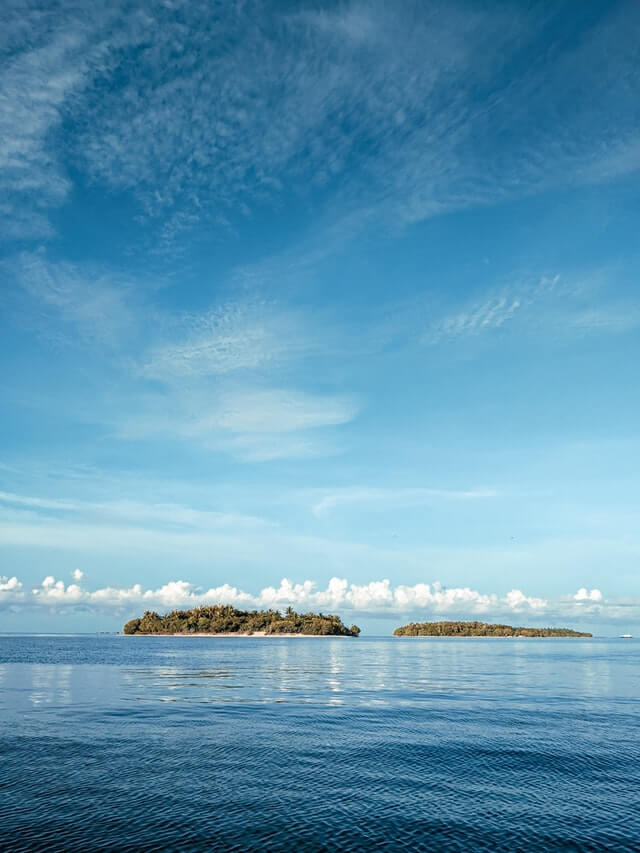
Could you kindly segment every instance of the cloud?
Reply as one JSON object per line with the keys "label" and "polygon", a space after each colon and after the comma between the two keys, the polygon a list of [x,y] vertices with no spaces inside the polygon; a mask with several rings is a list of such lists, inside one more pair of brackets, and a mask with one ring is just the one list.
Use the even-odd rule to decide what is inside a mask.
{"label": "cloud", "polygon": [[83,8],[72,5],[23,3],[18,0],[9,0],[3,19],[3,35],[0,49],[0,190],[5,202],[0,208],[0,222],[5,239],[24,240],[50,237],[53,231],[48,212],[64,203],[73,187],[65,164],[65,148],[61,141],[65,135],[65,121],[78,110],[82,97],[96,77],[108,69],[108,52],[101,34],[115,10],[107,11],[96,6],[88,15]]}
{"label": "cloud", "polygon": [[515,297],[511,298],[503,295],[478,304],[469,312],[465,312],[443,319],[440,330],[443,336],[456,336],[476,333],[488,329],[495,329],[503,325],[513,317],[522,304],[519,299]]}
{"label": "cloud", "polygon": [[21,495],[4,491],[0,491],[0,503],[3,503],[39,509],[66,510],[75,510],[81,508],[82,504],[76,502],[57,499],[41,498],[33,496]]}
{"label": "cloud", "polygon": [[[414,612],[421,610],[438,613],[457,611],[465,613],[536,613],[547,610],[548,602],[544,599],[527,596],[519,590],[513,590],[504,596],[481,593],[470,588],[447,588],[438,583],[420,583],[413,586],[392,586],[388,579],[361,584],[350,583],[344,578],[332,577],[325,589],[319,589],[314,581],[308,580],[296,584],[284,577],[278,587],[268,586],[253,595],[226,583],[206,590],[182,580],[169,582],[156,589],[144,589],[140,583],[125,588],[107,587],[91,591],[82,588],[75,583],[69,585],[48,575],[39,586],[33,588],[27,603],[34,605],[78,604],[120,608],[124,604],[173,607],[225,602],[237,606],[262,608],[292,605],[300,608],[341,609],[363,612]],[[14,578],[1,589],[9,595],[4,601],[22,600],[20,583]]]}
{"label": "cloud", "polygon": [[[52,499],[0,491],[0,503],[21,510],[34,510],[41,516],[57,519],[75,518],[91,523],[98,523],[106,527],[114,523],[126,524],[131,527],[138,526],[148,529],[177,530],[223,530],[240,527],[269,527],[270,523],[256,516],[199,509],[173,502],[144,502],[127,499],[99,501]],[[74,570],[74,580],[80,580],[83,573],[79,570]],[[33,518],[30,512],[28,518]]]}
{"label": "cloud", "polygon": [[219,412],[213,417],[213,423],[217,426],[235,433],[283,433],[348,423],[356,416],[357,405],[354,399],[346,396],[323,396],[287,390],[270,389],[264,391],[232,393],[224,397]]}
{"label": "cloud", "polygon": [[78,569],[74,570],[73,570],[72,574],[73,578],[76,582],[80,582],[84,577],[84,572]]}
{"label": "cloud", "polygon": [[[79,39],[75,34],[61,30],[54,34],[49,42],[28,48],[3,64],[0,82],[0,186],[6,201],[0,217],[4,234],[19,239],[49,236],[51,228],[46,215],[46,207],[59,205],[69,192],[71,184],[64,174],[49,143],[52,131],[61,125],[63,104],[70,93],[82,85],[84,74],[82,62],[78,62]],[[30,204],[36,208],[29,215],[22,208]],[[17,210],[18,220],[11,221]]]}
{"label": "cloud", "polygon": [[315,515],[319,517],[326,516],[338,507],[351,506],[372,506],[382,508],[386,508],[390,506],[398,507],[419,506],[437,501],[455,501],[482,500],[500,496],[500,492],[492,489],[474,489],[464,490],[421,488],[394,488],[352,487],[334,490],[324,495],[313,505],[312,510]]}
{"label": "cloud", "polygon": [[174,342],[165,342],[151,349],[139,372],[142,376],[168,382],[188,378],[228,374],[236,371],[256,369],[265,366],[274,367],[285,361],[305,354],[311,347],[312,337],[308,329],[301,329],[302,317],[276,310],[274,306],[262,303],[234,302],[219,306],[206,313],[185,317],[181,325],[182,338]]}
{"label": "cloud", "polygon": [[597,603],[602,602],[603,598],[601,591],[597,589],[588,590],[582,586],[572,598],[577,602],[595,602]]}
{"label": "cloud", "polygon": [[347,424],[357,416],[359,405],[355,397],[347,395],[322,395],[281,388],[256,389],[245,388],[213,394],[204,390],[174,397],[147,398],[146,411],[140,414],[130,414],[117,425],[117,438],[139,440],[154,436],[201,442],[203,446],[232,453],[241,459],[256,461],[279,458],[308,456],[335,452],[335,448],[318,431]]}
{"label": "cloud", "polygon": [[[640,619],[640,600],[629,599],[607,600],[599,594],[600,598],[569,596],[552,599],[530,596],[515,588],[503,595],[481,591],[468,587],[446,587],[437,582],[394,586],[387,578],[362,584],[350,583],[346,578],[332,577],[323,589],[315,581],[307,580],[297,583],[284,577],[277,586],[267,586],[253,594],[228,583],[205,588],[183,580],[173,580],[154,588],[146,588],[138,582],[126,587],[110,586],[89,590],[74,583],[68,585],[52,576],[46,576],[40,584],[27,591],[16,577],[0,579],[0,605],[14,609],[48,607],[56,610],[74,608],[125,614],[141,613],[145,609],[168,609],[221,603],[247,609],[278,609],[291,606],[299,610],[315,610],[355,615],[364,614],[424,620],[476,618],[483,620],[509,619],[514,624],[558,625],[567,620],[581,620],[586,616],[603,624]],[[583,609],[586,601],[592,604],[587,610]]]}
{"label": "cloud", "polygon": [[116,275],[64,262],[51,262],[43,250],[32,252],[24,252],[3,264],[4,271],[29,300],[21,315],[22,321],[34,326],[44,337],[57,343],[71,343],[80,340],[83,344],[116,346],[122,343],[124,336],[135,328],[136,321],[132,305],[131,287]]}
{"label": "cloud", "polygon": [[[609,179],[638,170],[639,147],[634,108],[639,74],[635,57],[638,14],[615,8],[584,27],[568,45],[565,38],[546,48],[543,64],[524,61],[547,35],[545,16],[516,6],[472,10],[458,3],[406,3],[392,14],[386,4],[353,2],[318,10],[275,9],[273,3],[227,4],[212,16],[210,4],[196,2],[185,5],[159,4],[130,9],[95,4],[76,8],[11,6],[0,87],[2,110],[0,162],[7,203],[4,220],[20,237],[51,234],[47,211],[67,199],[72,184],[65,162],[70,159],[85,181],[134,193],[148,216],[162,216],[159,240],[172,242],[188,227],[240,215],[293,192],[304,194],[320,186],[327,191],[327,219],[375,218],[396,224],[415,221],[446,211],[495,202],[555,186]],[[559,12],[559,28],[568,23]]]}
{"label": "cloud", "polygon": [[22,583],[14,576],[12,577],[0,576],[0,595],[5,594],[9,594],[15,596],[19,596],[22,589]]}
{"label": "cloud", "polygon": [[531,281],[522,281],[484,296],[480,300],[470,303],[464,310],[442,316],[433,321],[423,337],[423,343],[434,345],[440,342],[478,336],[501,328],[526,313],[558,290],[560,275],[542,276]]}
{"label": "cloud", "polygon": [[624,333],[636,329],[640,326],[640,309],[634,304],[603,304],[598,306],[576,311],[570,319],[571,326],[578,331],[589,332]]}

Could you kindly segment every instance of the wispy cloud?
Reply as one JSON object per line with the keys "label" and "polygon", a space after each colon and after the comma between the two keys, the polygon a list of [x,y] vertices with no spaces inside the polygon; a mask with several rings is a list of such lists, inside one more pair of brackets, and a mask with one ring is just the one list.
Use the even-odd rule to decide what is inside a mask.
{"label": "wispy cloud", "polygon": [[[72,33],[60,30],[46,43],[29,47],[3,64],[0,80],[0,184],[6,201],[0,214],[4,235],[20,239],[47,236],[52,232],[47,217],[47,208],[61,203],[69,192],[70,182],[64,175],[50,142],[51,133],[62,123],[62,109],[66,98],[83,83],[83,66],[78,61],[79,38]],[[34,16],[32,24],[38,19]]]}
{"label": "wispy cloud", "polygon": [[131,286],[117,274],[63,262],[51,262],[44,251],[23,253],[3,263],[3,271],[10,281],[19,287],[28,300],[28,304],[20,313],[20,322],[31,324],[39,334],[56,343],[80,342],[86,345],[95,344],[114,348],[121,344],[125,335],[130,334],[137,324]]}
{"label": "wispy cloud", "polygon": [[332,490],[325,494],[312,505],[313,513],[319,517],[326,516],[336,509],[347,506],[376,506],[382,509],[417,506],[444,501],[458,501],[481,500],[500,496],[501,492],[491,489],[474,489],[464,490],[425,488],[386,488],[364,487],[351,487]]}
{"label": "wispy cloud", "polygon": [[76,113],[80,99],[97,75],[107,70],[109,52],[104,41],[104,28],[112,14],[96,7],[89,16],[81,7],[36,4],[19,0],[9,0],[3,19],[3,36],[0,46],[0,184],[4,201],[0,208],[0,220],[4,239],[25,240],[52,236],[53,231],[48,212],[65,201],[73,187],[67,170],[66,154],[62,141],[65,137],[65,122]]}
{"label": "wispy cloud", "polygon": [[558,289],[560,275],[543,276],[536,280],[520,282],[490,292],[477,301],[471,303],[462,310],[451,314],[447,314],[434,320],[423,338],[423,343],[434,344],[443,341],[472,337],[499,329],[536,307]]}
{"label": "wispy cloud", "polygon": [[213,395],[205,390],[175,398],[161,397],[149,400],[142,415],[129,415],[117,425],[117,435],[122,438],[141,439],[151,436],[197,441],[210,446],[235,452],[239,457],[256,461],[293,456],[315,455],[329,449],[319,431],[347,424],[357,416],[359,405],[355,397],[346,395],[323,395],[278,388],[259,389],[243,388]]}
{"label": "wispy cloud", "polygon": [[223,530],[231,528],[266,527],[271,523],[259,517],[236,513],[199,509],[182,504],[163,502],[144,502],[127,499],[104,501],[72,500],[52,499],[0,491],[0,505],[42,513],[45,517],[62,518],[76,518],[86,522],[108,526],[114,523],[151,529],[178,530]]}
{"label": "wispy cloud", "polygon": [[291,311],[286,311],[266,302],[234,301],[215,307],[203,313],[183,317],[176,331],[177,340],[168,340],[150,350],[140,370],[142,376],[168,382],[185,378],[203,377],[261,368],[276,368],[289,361],[300,357],[319,345],[304,318]]}
{"label": "wispy cloud", "polygon": [[[383,3],[350,2],[328,10],[274,10],[273,4],[257,2],[249,8],[234,2],[212,15],[209,4],[141,5],[136,9],[46,10],[17,9],[0,83],[3,107],[1,163],[12,218],[4,223],[22,237],[51,232],[46,210],[67,198],[71,186],[63,152],[75,151],[75,162],[94,182],[134,192],[148,214],[163,213],[162,239],[169,240],[196,223],[221,221],[226,211],[236,215],[293,191],[303,194],[310,186],[328,189],[328,214],[336,201],[344,214],[409,222],[454,209],[495,202],[549,187],[616,177],[638,169],[639,141],[632,118],[639,73],[634,55],[637,15],[628,7],[607,14],[570,49],[547,48],[544,65],[523,61],[544,29],[545,17],[522,8],[474,10],[455,4],[405,4],[392,14]],[[132,49],[143,40],[147,48],[130,61]]]}
{"label": "wispy cloud", "polygon": [[599,332],[608,333],[622,333],[632,331],[640,326],[640,309],[634,304],[619,303],[605,304],[579,310],[570,318],[570,325],[574,330],[589,333]]}

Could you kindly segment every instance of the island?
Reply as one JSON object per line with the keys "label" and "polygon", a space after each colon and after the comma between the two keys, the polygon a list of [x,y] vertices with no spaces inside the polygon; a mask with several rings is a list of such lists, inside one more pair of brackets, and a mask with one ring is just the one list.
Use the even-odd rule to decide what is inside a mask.
{"label": "island", "polygon": [[493,624],[477,621],[440,621],[436,622],[410,623],[397,628],[393,631],[394,636],[405,637],[579,637],[585,638],[593,637],[591,633],[580,632],[565,628],[543,628],[515,627],[503,624]]}
{"label": "island", "polygon": [[132,619],[124,625],[123,633],[128,635],[229,636],[334,636],[357,637],[361,629],[354,624],[347,628],[338,616],[312,613],[297,613],[290,607],[284,611],[272,610],[243,611],[228,605],[213,605],[184,610],[174,610],[162,616],[153,611],[146,611],[141,618]]}

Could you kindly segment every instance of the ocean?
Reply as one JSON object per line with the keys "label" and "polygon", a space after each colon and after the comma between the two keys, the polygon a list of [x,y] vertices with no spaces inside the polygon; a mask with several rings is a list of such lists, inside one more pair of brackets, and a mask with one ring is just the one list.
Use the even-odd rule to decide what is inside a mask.
{"label": "ocean", "polygon": [[0,848],[12,851],[342,851],[639,851],[640,843],[640,642],[633,640],[582,639],[236,638],[5,635],[0,637]]}

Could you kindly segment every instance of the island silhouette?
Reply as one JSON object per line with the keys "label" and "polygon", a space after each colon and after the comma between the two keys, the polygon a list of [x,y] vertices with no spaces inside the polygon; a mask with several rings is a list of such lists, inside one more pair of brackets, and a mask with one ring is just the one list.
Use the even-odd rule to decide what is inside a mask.
{"label": "island silhouette", "polygon": [[592,637],[592,633],[580,632],[565,628],[546,628],[516,627],[504,624],[493,624],[477,621],[440,621],[436,622],[411,623],[397,628],[393,631],[394,636],[411,637]]}
{"label": "island silhouette", "polygon": [[154,611],[146,611],[142,617],[130,620],[124,625],[123,632],[128,635],[209,635],[290,636],[294,635],[317,636],[334,636],[357,637],[361,629],[354,624],[347,628],[337,615],[317,613],[298,613],[290,607],[283,611],[270,609],[246,611],[237,609],[229,605],[212,605],[183,610],[176,609],[162,616]]}

